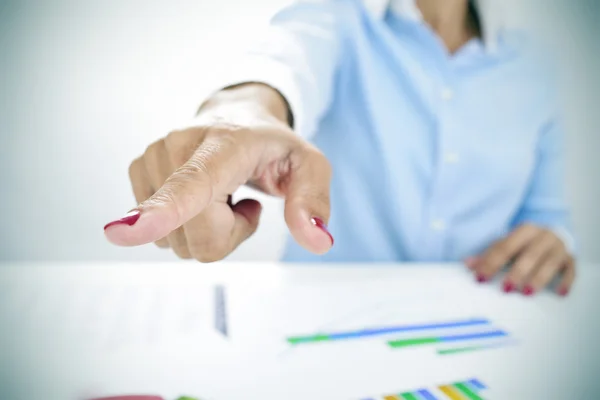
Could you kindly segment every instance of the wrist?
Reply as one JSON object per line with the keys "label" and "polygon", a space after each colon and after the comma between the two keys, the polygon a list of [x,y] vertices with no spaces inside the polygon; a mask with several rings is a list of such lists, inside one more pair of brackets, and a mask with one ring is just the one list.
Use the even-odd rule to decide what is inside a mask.
{"label": "wrist", "polygon": [[215,93],[202,104],[198,111],[198,115],[209,113],[227,114],[230,112],[238,112],[242,108],[248,112],[250,112],[271,117],[293,128],[293,118],[288,104],[284,97],[275,89],[265,84],[249,82],[225,88]]}

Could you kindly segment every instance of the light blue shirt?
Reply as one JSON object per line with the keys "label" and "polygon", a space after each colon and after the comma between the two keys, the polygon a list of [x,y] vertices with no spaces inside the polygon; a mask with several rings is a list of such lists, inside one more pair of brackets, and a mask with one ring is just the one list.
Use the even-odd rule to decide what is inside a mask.
{"label": "light blue shirt", "polygon": [[264,40],[245,57],[234,80],[264,82],[278,89],[289,102],[298,133],[312,140],[325,153],[333,168],[329,229],[335,238],[335,246],[323,256],[312,255],[289,238],[283,257],[284,261],[313,262],[341,262],[454,261],[479,253],[522,223],[532,223],[553,229],[565,238],[569,237],[568,211],[564,201],[562,132],[554,92],[546,73],[547,68],[522,33],[508,29],[491,29],[484,19],[484,40],[473,39],[451,56],[433,31],[413,13],[402,12],[400,7],[385,7],[376,15],[359,0],[300,2],[278,13],[273,19]]}

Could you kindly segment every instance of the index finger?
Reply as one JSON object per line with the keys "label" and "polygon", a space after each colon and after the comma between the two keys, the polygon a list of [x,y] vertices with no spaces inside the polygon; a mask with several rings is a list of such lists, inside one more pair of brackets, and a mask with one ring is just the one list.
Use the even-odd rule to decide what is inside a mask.
{"label": "index finger", "polygon": [[162,187],[147,200],[142,203],[126,218],[112,222],[105,227],[105,234],[112,243],[124,246],[134,246],[152,242],[164,237],[204,210],[218,194],[234,190],[236,185],[234,179],[239,169],[239,148],[234,142],[223,137],[215,136],[206,139],[194,152],[190,158],[166,180]]}

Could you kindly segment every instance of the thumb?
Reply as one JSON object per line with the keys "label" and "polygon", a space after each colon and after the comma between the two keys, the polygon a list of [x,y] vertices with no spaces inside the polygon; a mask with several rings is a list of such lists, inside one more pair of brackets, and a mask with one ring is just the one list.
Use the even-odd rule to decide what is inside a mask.
{"label": "thumb", "polygon": [[334,240],[327,227],[330,214],[330,188],[332,171],[329,163],[323,154],[314,148],[310,147],[296,150],[291,154],[292,166],[287,186],[284,188],[285,200],[285,220],[292,235],[299,244],[306,249],[316,254],[324,254],[332,247]]}

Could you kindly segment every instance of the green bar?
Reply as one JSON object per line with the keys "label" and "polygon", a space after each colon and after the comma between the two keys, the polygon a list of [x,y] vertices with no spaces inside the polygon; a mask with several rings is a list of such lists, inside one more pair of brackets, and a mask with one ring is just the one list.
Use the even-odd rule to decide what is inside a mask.
{"label": "green bar", "polygon": [[459,353],[480,350],[488,348],[488,346],[470,346],[468,347],[464,347],[445,349],[439,349],[438,348],[437,353],[442,355]]}
{"label": "green bar", "polygon": [[404,392],[406,393],[402,393],[399,395],[402,399],[409,400],[418,400],[417,396],[412,393],[408,392]]}
{"label": "green bar", "polygon": [[199,400],[201,399],[194,398],[187,396],[182,396],[177,399],[178,400]]}
{"label": "green bar", "polygon": [[389,346],[393,348],[406,347],[411,346],[415,346],[427,344],[438,343],[440,342],[439,338],[433,337],[427,337],[425,338],[420,338],[400,340],[390,341],[388,343]]}
{"label": "green bar", "polygon": [[454,387],[460,391],[471,400],[483,400],[483,398],[479,396],[474,392],[466,385],[463,383],[456,383],[455,385],[454,383]]}
{"label": "green bar", "polygon": [[327,335],[315,335],[317,336],[296,337],[292,337],[287,339],[287,341],[291,344],[296,344],[313,342],[326,341],[330,339],[331,338]]}

